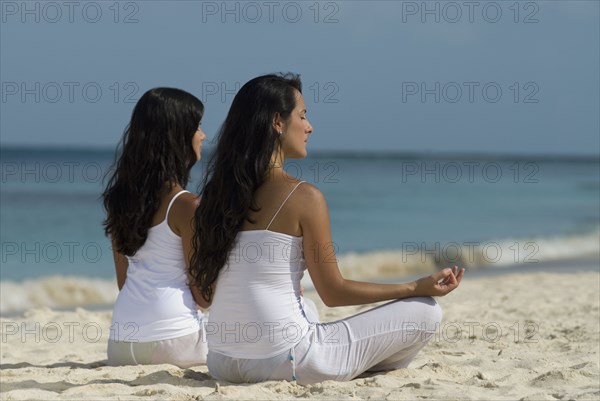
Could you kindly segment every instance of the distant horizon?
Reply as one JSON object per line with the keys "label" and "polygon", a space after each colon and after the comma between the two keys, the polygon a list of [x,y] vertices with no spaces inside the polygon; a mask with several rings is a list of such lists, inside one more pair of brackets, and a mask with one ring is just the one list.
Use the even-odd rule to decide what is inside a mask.
{"label": "distant horizon", "polygon": [[[386,158],[417,158],[426,157],[460,159],[465,158],[488,159],[501,159],[537,160],[542,161],[551,159],[555,160],[568,161],[574,160],[600,163],[600,153],[557,153],[545,152],[541,153],[523,152],[509,152],[469,151],[418,150],[410,149],[405,150],[375,149],[360,150],[352,149],[330,149],[324,148],[308,149],[308,156],[335,156],[343,158],[371,157]],[[8,152],[30,151],[35,153],[44,152],[72,152],[113,153],[116,149],[116,145],[112,147],[102,146],[66,145],[48,145],[8,143],[0,145],[1,153]],[[215,146],[205,145],[204,152],[211,153]]]}

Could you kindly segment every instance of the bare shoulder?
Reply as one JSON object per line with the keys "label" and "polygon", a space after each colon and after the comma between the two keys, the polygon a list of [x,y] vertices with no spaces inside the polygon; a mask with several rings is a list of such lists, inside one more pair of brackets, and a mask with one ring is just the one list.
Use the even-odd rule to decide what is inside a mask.
{"label": "bare shoulder", "polygon": [[176,229],[176,232],[180,230],[180,227],[189,226],[190,222],[193,218],[200,201],[200,197],[192,193],[186,192],[177,197],[174,202],[169,213],[169,222],[172,227]]}
{"label": "bare shoulder", "polygon": [[297,189],[298,193],[294,200],[295,208],[302,235],[307,241],[315,241],[317,237],[324,241],[330,241],[329,226],[330,222],[328,209],[324,195],[318,187],[309,183],[303,183]]}
{"label": "bare shoulder", "polygon": [[308,182],[304,182],[298,186],[294,194],[293,199],[295,204],[300,207],[304,210],[309,212],[321,208],[326,208],[326,203],[324,195],[318,187]]}
{"label": "bare shoulder", "polygon": [[191,192],[184,192],[175,199],[174,204],[193,206],[193,205],[197,206],[199,204],[200,198],[199,196]]}
{"label": "bare shoulder", "polygon": [[298,186],[296,190],[297,194],[297,197],[306,201],[324,201],[324,197],[322,193],[318,187],[310,183],[306,182],[302,182],[302,184]]}

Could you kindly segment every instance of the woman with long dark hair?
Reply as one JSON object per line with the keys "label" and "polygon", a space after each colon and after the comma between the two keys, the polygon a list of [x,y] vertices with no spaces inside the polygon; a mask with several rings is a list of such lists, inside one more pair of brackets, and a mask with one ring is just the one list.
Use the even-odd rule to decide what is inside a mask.
{"label": "woman with long dark hair", "polygon": [[189,263],[193,233],[192,221],[199,199],[184,189],[189,181],[191,167],[200,159],[202,142],[206,137],[200,127],[204,107],[201,101],[187,92],[172,88],[156,88],[148,91],[139,99],[123,137],[119,157],[103,195],[103,200],[107,215],[104,225],[106,235],[111,238],[118,285],[120,292],[114,306],[108,349],[108,363],[112,365],[171,363],[182,368],[205,363],[207,350],[204,332],[204,314],[197,308],[209,306],[189,277]]}
{"label": "woman with long dark hair", "polygon": [[[327,206],[322,193],[313,185],[298,181],[284,172],[283,163],[287,158],[304,158],[312,127],[307,120],[300,79],[295,75],[266,75],[251,80],[239,90],[219,134],[217,149],[209,165],[201,202],[195,214],[194,250],[190,270],[203,296],[212,301],[210,322],[207,327],[209,351],[207,359],[209,370],[214,377],[232,382],[252,382],[281,379],[296,380],[303,385],[329,379],[349,380],[366,371],[380,371],[405,367],[432,337],[441,319],[441,309],[431,296],[443,296],[458,287],[464,272],[454,267],[406,284],[377,284],[347,280],[341,275],[334,255]],[[313,306],[302,298],[300,283],[305,268],[309,272],[317,293],[327,306],[357,305],[389,300],[394,301],[360,314],[332,323],[317,323]]]}

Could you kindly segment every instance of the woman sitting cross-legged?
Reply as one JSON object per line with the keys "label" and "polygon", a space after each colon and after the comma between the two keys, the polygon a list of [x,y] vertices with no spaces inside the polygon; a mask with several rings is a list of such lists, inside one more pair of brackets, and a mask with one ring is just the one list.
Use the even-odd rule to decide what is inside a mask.
{"label": "woman sitting cross-legged", "polygon": [[[284,172],[283,165],[285,159],[306,157],[306,146],[313,129],[308,121],[299,78],[294,75],[267,75],[250,80],[238,92],[219,134],[217,148],[210,163],[201,202],[195,214],[194,250],[190,271],[205,298],[212,301],[210,321],[206,328],[209,350],[207,362],[210,373],[217,379],[237,383],[284,379],[306,384],[329,380],[349,380],[366,371],[382,371],[406,367],[432,337],[441,319],[441,309],[431,296],[443,296],[458,287],[464,272],[454,267],[407,284],[375,284],[344,279],[331,252],[332,242],[327,205],[321,192],[313,185],[295,179]],[[319,296],[327,306],[357,305],[389,300],[393,301],[362,313],[332,323],[318,323],[313,305],[302,298],[300,281],[306,268]]]}

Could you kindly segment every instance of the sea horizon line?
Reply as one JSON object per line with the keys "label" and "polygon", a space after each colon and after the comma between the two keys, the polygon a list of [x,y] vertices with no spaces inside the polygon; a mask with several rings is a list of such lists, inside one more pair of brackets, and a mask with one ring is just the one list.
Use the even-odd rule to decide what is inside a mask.
{"label": "sea horizon line", "polygon": [[[332,157],[340,159],[360,159],[415,160],[423,159],[458,160],[490,160],[503,161],[520,160],[553,162],[557,161],[566,162],[600,162],[600,154],[555,153],[511,152],[467,151],[412,150],[370,149],[366,150],[348,149],[314,149],[309,152],[308,158],[319,158]],[[46,153],[52,152],[61,153],[86,153],[90,154],[115,155],[115,147],[69,145],[35,145],[7,144],[0,147],[0,153]],[[206,145],[204,151],[209,154],[214,150],[214,145]]]}

